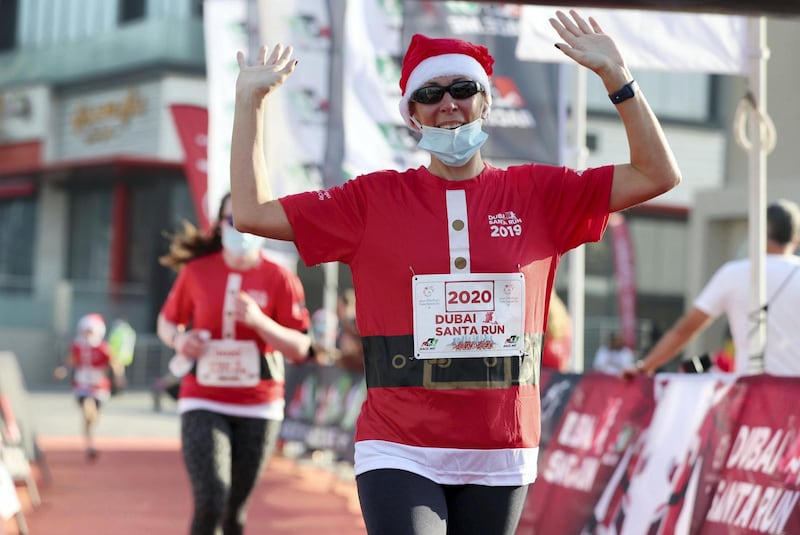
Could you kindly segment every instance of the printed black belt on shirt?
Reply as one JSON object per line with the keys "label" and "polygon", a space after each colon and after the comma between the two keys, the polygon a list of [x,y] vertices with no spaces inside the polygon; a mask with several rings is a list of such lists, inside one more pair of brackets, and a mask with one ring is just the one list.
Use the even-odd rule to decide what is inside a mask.
{"label": "printed black belt on shirt", "polygon": [[523,356],[426,359],[413,358],[414,348],[413,336],[366,336],[361,339],[364,347],[366,384],[368,388],[413,386],[434,389],[490,389],[539,384],[539,364],[541,358],[543,335],[525,334],[525,351]]}

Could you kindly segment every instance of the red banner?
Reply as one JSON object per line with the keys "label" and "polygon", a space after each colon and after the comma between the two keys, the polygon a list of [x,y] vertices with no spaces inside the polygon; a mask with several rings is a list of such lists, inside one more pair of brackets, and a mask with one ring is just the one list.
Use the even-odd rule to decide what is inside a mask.
{"label": "red banner", "polygon": [[[740,377],[730,374],[689,374],[667,373],[627,381],[603,373],[567,374],[542,370],[542,441],[538,479],[532,484],[516,535],[789,535],[800,534],[800,406],[794,401],[800,389],[800,378],[764,375]],[[308,377],[296,377],[289,371],[290,399],[281,434],[284,440],[302,443],[309,449],[331,449],[342,459],[352,459],[352,436],[355,419],[366,391],[362,376],[321,367],[293,368]]]}
{"label": "red banner", "polygon": [[637,317],[636,302],[636,279],[633,247],[626,221],[623,215],[618,213],[613,213],[609,218],[609,227],[611,232],[618,297],[618,311],[621,327],[621,333],[625,346],[631,349],[637,349],[637,330],[636,321]]}
{"label": "red banner", "polygon": [[[595,505],[612,478],[619,475],[630,480],[632,467],[637,466],[631,454],[643,429],[648,426],[655,405],[652,391],[653,383],[648,380],[626,382],[607,374],[591,373],[585,375],[572,393],[558,426],[541,458],[538,479],[531,487],[518,535],[548,534],[579,535],[585,527],[604,519],[593,517]],[[609,503],[605,510],[616,511],[616,503]]]}
{"label": "red banner", "polygon": [[738,419],[738,425],[732,435],[720,477],[714,486],[700,532],[704,535],[724,535],[735,533],[739,535],[774,534],[800,534],[800,408],[797,403],[798,381],[794,378],[760,375],[742,378],[741,384],[747,387],[747,396]]}
{"label": "red banner", "polygon": [[[637,461],[631,471],[633,478],[605,488],[604,497],[610,495],[619,497],[616,510],[606,512],[605,517],[592,533],[675,535],[697,533],[709,501],[709,489],[713,489],[719,479],[721,468],[747,389],[727,376],[718,377],[677,374],[666,374],[656,378],[657,403],[653,418],[634,454]],[[601,498],[595,510],[603,508]]]}
{"label": "red banner", "polygon": [[[653,378],[639,378],[629,383],[612,376],[592,373],[582,375],[557,423],[554,434],[542,453],[539,478],[532,486],[517,534],[602,535],[743,535],[800,533],[800,406],[793,400],[800,388],[800,378],[763,375],[742,377],[719,374],[660,374]],[[557,384],[559,374],[554,374],[548,383]]]}
{"label": "red banner", "polygon": [[185,154],[184,166],[185,172],[197,215],[200,228],[207,231],[210,227],[211,216],[210,218],[207,205],[207,150],[208,128],[208,112],[206,108],[192,105],[174,105],[170,106],[173,117]]}

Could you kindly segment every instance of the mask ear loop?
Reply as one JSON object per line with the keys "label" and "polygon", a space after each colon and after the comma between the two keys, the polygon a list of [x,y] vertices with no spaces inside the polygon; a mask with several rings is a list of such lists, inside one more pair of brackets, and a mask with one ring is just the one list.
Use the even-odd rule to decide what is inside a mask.
{"label": "mask ear loop", "polygon": [[409,118],[411,122],[414,126],[416,131],[421,132],[422,130],[422,126],[420,122],[413,116],[409,116],[411,117]]}

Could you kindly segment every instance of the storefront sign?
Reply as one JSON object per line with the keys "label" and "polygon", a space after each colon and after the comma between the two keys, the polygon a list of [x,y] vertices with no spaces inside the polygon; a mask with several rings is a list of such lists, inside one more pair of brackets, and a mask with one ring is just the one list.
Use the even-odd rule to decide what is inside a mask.
{"label": "storefront sign", "polygon": [[127,85],[99,90],[82,88],[73,92],[65,92],[57,103],[53,154],[55,160],[67,160],[102,157],[122,154],[149,157],[160,157],[162,152],[165,122],[172,119],[162,105],[163,96],[168,93],[162,80],[154,80],[133,85]]}
{"label": "storefront sign", "polygon": [[112,97],[104,101],[95,103],[85,103],[76,107],[71,116],[72,131],[86,142],[91,144],[108,141],[119,135],[120,132],[129,127],[133,117],[146,115],[147,104],[144,98],[136,88],[130,88],[120,97]]}

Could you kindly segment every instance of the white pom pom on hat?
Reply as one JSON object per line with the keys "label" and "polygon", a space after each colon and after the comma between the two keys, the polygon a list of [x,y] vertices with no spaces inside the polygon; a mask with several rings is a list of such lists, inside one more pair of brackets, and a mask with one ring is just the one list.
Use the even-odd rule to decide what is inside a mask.
{"label": "white pom pom on hat", "polygon": [[420,130],[411,120],[409,108],[409,100],[414,91],[418,89],[434,78],[445,76],[465,76],[479,83],[483,88],[487,107],[486,112],[491,105],[491,88],[489,79],[493,73],[494,60],[485,46],[477,45],[460,39],[430,38],[421,34],[415,34],[412,38],[403,60],[400,80],[399,84],[402,96],[399,106],[404,121],[411,129]]}

